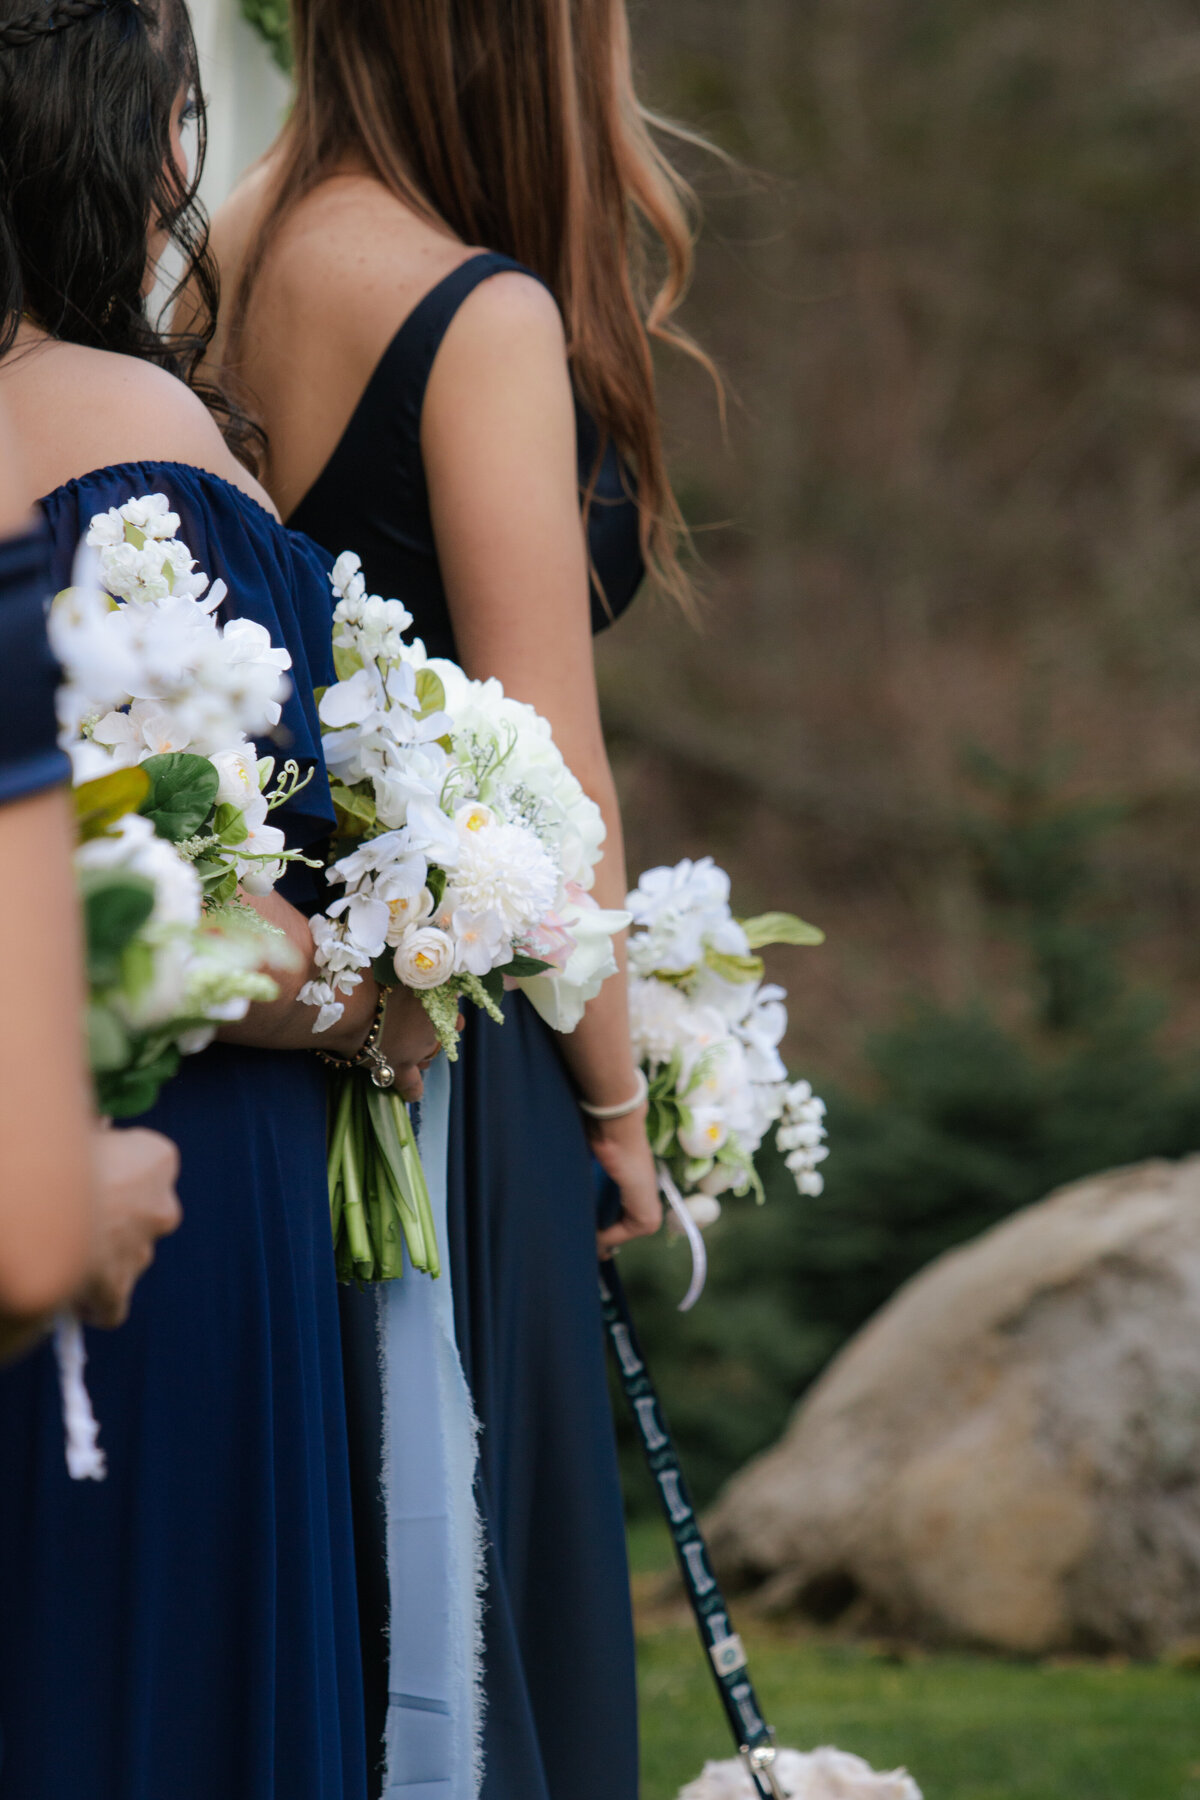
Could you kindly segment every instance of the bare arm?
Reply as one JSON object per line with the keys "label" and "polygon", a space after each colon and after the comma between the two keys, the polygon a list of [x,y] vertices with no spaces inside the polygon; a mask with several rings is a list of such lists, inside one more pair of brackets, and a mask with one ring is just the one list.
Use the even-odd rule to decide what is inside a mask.
{"label": "bare arm", "polygon": [[[0,1312],[25,1319],[59,1305],[82,1278],[91,1232],[90,1098],[81,1025],[83,982],[71,863],[72,833],[66,793],[56,790],[0,807],[0,867],[7,873],[0,885],[0,940],[21,950],[7,960],[3,1025],[0,1029]],[[29,523],[29,499],[6,420],[0,416],[0,536],[12,535]]]}
{"label": "bare arm", "polygon": [[[592,651],[587,556],[578,495],[574,409],[560,319],[550,295],[527,276],[505,273],[480,286],[457,315],[433,368],[423,415],[422,442],[435,531],[459,653],[469,675],[498,677],[507,689],[546,716],[566,761],[603,813],[608,835],[594,890],[600,905],[621,907],[627,887],[619,809],[602,733]],[[575,1032],[558,1040],[581,1097],[599,1106],[620,1103],[636,1092],[621,945],[622,972],[606,983]],[[594,1150],[622,1190],[623,1220],[601,1238],[604,1248],[657,1228],[662,1216],[641,1108],[619,1121],[588,1125]]]}

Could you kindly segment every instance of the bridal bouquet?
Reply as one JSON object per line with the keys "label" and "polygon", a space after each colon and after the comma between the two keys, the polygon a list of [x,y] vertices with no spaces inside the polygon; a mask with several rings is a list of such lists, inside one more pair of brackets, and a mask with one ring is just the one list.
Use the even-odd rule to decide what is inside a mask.
{"label": "bridal bouquet", "polygon": [[[605,834],[601,813],[565,766],[545,719],[506,695],[498,681],[471,681],[454,662],[428,658],[420,641],[405,641],[413,619],[400,602],[367,595],[358,557],[346,552],[333,567],[335,682],[319,699],[324,748],[338,822],[327,879],[342,891],[312,923],[319,975],[300,995],[318,1009],[314,1031],[329,1029],[368,969],[384,986],[403,985],[419,994],[449,1058],[456,1056],[458,1003],[466,997],[499,1022],[505,984],[517,985],[554,1029],[571,1031],[616,964],[611,940],[629,917],[599,908],[589,894]],[[402,1271],[398,1231],[404,1234],[414,1266],[436,1273],[437,1257],[422,1183],[398,1168],[396,1151],[412,1147],[406,1110],[394,1095],[387,1109],[349,1077],[334,1109],[330,1148],[331,1196],[343,1278],[385,1279]]]}
{"label": "bridal bouquet", "polygon": [[115,1118],[144,1112],[184,1055],[204,1047],[220,1023],[242,1017],[252,1002],[272,999],[277,991],[263,964],[280,965],[290,954],[283,938],[238,900],[239,891],[265,895],[293,856],[268,814],[302,786],[297,765],[288,762],[275,780],[273,759],[259,759],[249,738],[278,724],[291,659],[259,624],[239,618],[221,627],[213,617],[227,590],[204,575],[177,534],[180,522],[163,495],[148,495],[92,518],[73,586],[55,597],[48,629],[65,677],[59,695],[61,739],[71,756],[79,836],[75,858],[84,918],[89,990],[88,1037],[100,1109]]}
{"label": "bridal bouquet", "polygon": [[823,942],[822,933],[790,914],[775,912],[739,921],[731,913],[729,876],[707,857],[647,871],[626,901],[634,922],[629,944],[631,1026],[636,1056],[648,1083],[648,1133],[658,1163],[660,1183],[678,1229],[687,1234],[693,1251],[693,1281],[683,1307],[694,1304],[704,1282],[705,1254],[699,1231],[720,1217],[722,1193],[764,1195],[754,1156],[771,1129],[801,1194],[822,1192],[821,1163],[826,1158],[824,1105],[806,1082],[790,1083],[778,1048],[786,1030],[785,990],[763,981],[763,964],[756,952],[771,944],[809,945]]}

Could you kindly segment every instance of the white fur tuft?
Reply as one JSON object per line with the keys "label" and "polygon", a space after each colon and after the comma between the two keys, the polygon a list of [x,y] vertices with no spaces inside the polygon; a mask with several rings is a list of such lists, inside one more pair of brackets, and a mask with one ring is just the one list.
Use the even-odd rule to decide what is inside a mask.
{"label": "white fur tuft", "polygon": [[[790,1800],[923,1800],[919,1788],[903,1768],[887,1773],[876,1773],[860,1757],[825,1746],[809,1754],[781,1748],[775,1766],[776,1779]],[[681,1790],[678,1800],[756,1800],[751,1780],[739,1758],[727,1761],[707,1763],[701,1776]]]}

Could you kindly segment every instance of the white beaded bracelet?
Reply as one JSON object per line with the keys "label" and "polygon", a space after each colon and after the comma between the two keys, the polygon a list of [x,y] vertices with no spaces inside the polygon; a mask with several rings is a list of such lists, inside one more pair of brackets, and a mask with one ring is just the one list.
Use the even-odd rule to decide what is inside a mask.
{"label": "white beaded bracelet", "polygon": [[639,1067],[637,1071],[637,1090],[631,1099],[613,1105],[601,1106],[592,1104],[582,1100],[579,1101],[580,1110],[589,1117],[601,1121],[615,1120],[628,1115],[637,1110],[648,1098],[648,1083],[644,1071]]}

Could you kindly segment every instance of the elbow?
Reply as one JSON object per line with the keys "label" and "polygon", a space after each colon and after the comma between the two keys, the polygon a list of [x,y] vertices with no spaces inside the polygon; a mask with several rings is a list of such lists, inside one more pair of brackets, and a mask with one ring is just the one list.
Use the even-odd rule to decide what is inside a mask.
{"label": "elbow", "polygon": [[33,1322],[62,1308],[81,1287],[86,1271],[87,1242],[81,1233],[80,1243],[31,1246],[23,1252],[13,1253],[11,1247],[0,1245],[0,1312],[6,1320],[19,1323]]}
{"label": "elbow", "polygon": [[25,1179],[11,1187],[4,1183],[6,1193],[30,1196],[19,1205],[6,1204],[0,1214],[0,1312],[11,1321],[33,1321],[66,1305],[84,1282],[92,1249],[93,1225],[93,1171],[86,1159],[76,1168],[64,1169],[60,1181],[34,1183]]}

